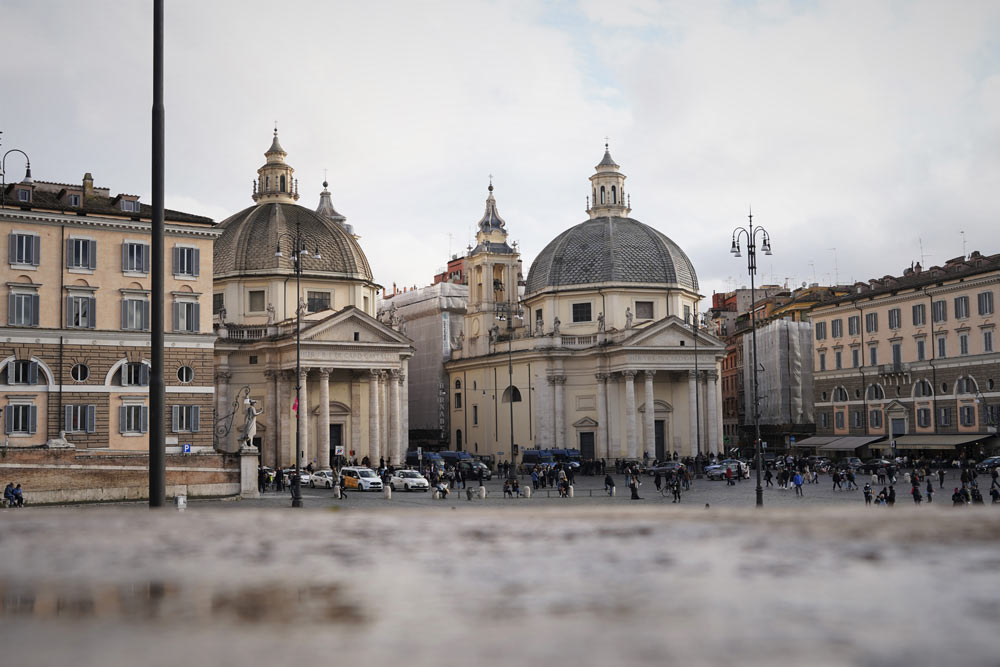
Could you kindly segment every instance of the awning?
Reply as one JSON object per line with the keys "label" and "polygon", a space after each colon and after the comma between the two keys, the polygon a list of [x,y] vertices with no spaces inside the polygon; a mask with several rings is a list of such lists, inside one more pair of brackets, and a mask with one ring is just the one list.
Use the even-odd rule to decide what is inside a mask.
{"label": "awning", "polygon": [[837,439],[836,437],[818,436],[813,436],[794,443],[794,447],[817,447],[824,445]]}
{"label": "awning", "polygon": [[[895,441],[896,449],[914,449],[952,450],[958,446],[973,443],[981,440],[985,440],[996,437],[992,434],[967,434],[963,435],[914,435],[896,436]],[[891,441],[885,444],[891,445]]]}
{"label": "awning", "polygon": [[848,436],[833,439],[833,441],[820,446],[819,449],[826,451],[855,451],[857,448],[881,439],[884,436]]}

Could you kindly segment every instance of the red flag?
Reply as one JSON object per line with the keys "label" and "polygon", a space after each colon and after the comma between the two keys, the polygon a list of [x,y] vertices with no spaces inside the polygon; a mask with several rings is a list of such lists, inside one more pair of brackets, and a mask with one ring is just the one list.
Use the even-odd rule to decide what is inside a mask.
{"label": "red flag", "polygon": [[292,409],[297,415],[298,407],[298,398],[296,397],[293,404]]}

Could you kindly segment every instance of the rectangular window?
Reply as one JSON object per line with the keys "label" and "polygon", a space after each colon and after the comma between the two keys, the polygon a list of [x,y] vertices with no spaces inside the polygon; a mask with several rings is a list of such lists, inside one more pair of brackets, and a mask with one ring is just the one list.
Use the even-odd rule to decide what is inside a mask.
{"label": "rectangular window", "polygon": [[130,242],[122,242],[122,271],[125,272],[149,274],[150,270],[150,246],[144,243]]}
{"label": "rectangular window", "polygon": [[873,333],[878,331],[878,313],[869,313],[865,315],[866,323],[866,333]]}
{"label": "rectangular window", "polygon": [[691,314],[691,310],[690,306],[686,305],[683,308],[683,316],[684,322],[690,324],[692,323]]}
{"label": "rectangular window", "polygon": [[174,405],[171,406],[172,414],[172,432],[200,432],[200,406]]}
{"label": "rectangular window", "polygon": [[224,308],[224,293],[213,293],[213,315],[219,314]]}
{"label": "rectangular window", "polygon": [[9,236],[9,263],[12,264],[38,266],[40,262],[40,237],[32,234],[27,234],[11,233]]}
{"label": "rectangular window", "polygon": [[815,334],[816,340],[824,340],[826,337],[826,322],[815,322]]}
{"label": "rectangular window", "polygon": [[31,189],[18,189],[18,198],[20,202],[31,202]]}
{"label": "rectangular window", "polygon": [[196,333],[200,331],[200,304],[196,302],[189,302],[175,301],[173,305],[173,330],[179,332],[191,332]]}
{"label": "rectangular window", "polygon": [[836,319],[831,321],[831,333],[833,338],[841,338],[843,334],[843,323],[842,319]]}
{"label": "rectangular window", "polygon": [[455,406],[454,404],[455,409],[461,409],[462,407],[462,394],[460,393],[456,393],[455,396],[455,402],[454,400]]}
{"label": "rectangular window", "polygon": [[71,328],[95,328],[96,324],[96,298],[88,296],[77,296],[71,295],[67,297],[66,305],[67,307],[67,326]]}
{"label": "rectangular window", "polygon": [[474,425],[478,425],[478,406],[474,404],[473,409],[473,423]]}
{"label": "rectangular window", "polygon": [[845,414],[841,411],[836,411],[835,414],[835,428],[839,429],[843,429],[845,426]]}
{"label": "rectangular window", "polygon": [[199,277],[200,251],[198,248],[184,247],[175,246],[173,249],[173,276]]}
{"label": "rectangular window", "polygon": [[821,416],[821,422],[823,427],[825,428],[829,428],[829,413],[824,412]]}
{"label": "rectangular window", "polygon": [[69,194],[67,200],[69,205],[73,207],[79,207],[81,202],[80,195],[76,194]]}
{"label": "rectangular window", "polygon": [[37,384],[38,378],[38,364],[36,361],[24,360],[16,360],[8,363],[7,367],[8,373],[8,383],[14,385],[32,385]]}
{"label": "rectangular window", "polygon": [[838,350],[835,353],[835,369],[842,369],[842,352]]}
{"label": "rectangular window", "polygon": [[983,330],[983,344],[984,352],[988,353],[993,351],[992,330]]}
{"label": "rectangular window", "polygon": [[944,336],[937,338],[937,358],[946,358],[946,340]]}
{"label": "rectangular window", "polygon": [[965,356],[969,354],[969,345],[968,334],[963,333],[959,335],[959,345],[960,349],[959,352],[961,356]]}
{"label": "rectangular window", "polygon": [[930,408],[919,408],[916,412],[918,426],[925,428],[930,427]]}
{"label": "rectangular window", "polygon": [[127,212],[139,212],[140,206],[138,201],[124,199],[120,201],[121,205],[121,210]]}
{"label": "rectangular window", "polygon": [[854,428],[858,428],[862,427],[863,423],[862,417],[863,413],[859,410],[852,411],[852,425]]}
{"label": "rectangular window", "polygon": [[969,303],[968,296],[955,297],[954,301],[955,319],[966,319],[969,315]]}
{"label": "rectangular window", "polygon": [[882,427],[882,414],[881,410],[870,410],[869,416],[870,426],[877,429]]}
{"label": "rectangular window", "polygon": [[123,434],[139,434],[148,432],[148,407],[140,404],[123,405],[119,409],[119,432]]}
{"label": "rectangular window", "polygon": [[940,407],[937,411],[937,421],[939,426],[951,426],[951,407]]}
{"label": "rectangular window", "polygon": [[130,362],[123,366],[121,372],[121,382],[122,386],[149,386],[150,366],[140,362]]}
{"label": "rectangular window", "polygon": [[37,429],[37,407],[30,404],[12,404],[5,407],[5,434],[21,434],[28,435],[36,433]]}
{"label": "rectangular window", "polygon": [[857,347],[852,350],[852,367],[857,369],[860,365],[860,351]]}
{"label": "rectangular window", "polygon": [[150,329],[150,305],[148,299],[138,298],[126,298],[122,300],[122,318],[121,327],[124,330],[143,331]]}
{"label": "rectangular window", "polygon": [[11,326],[39,326],[39,298],[38,294],[28,293],[10,293],[8,299],[8,324]]}
{"label": "rectangular window", "polygon": [[646,320],[653,319],[654,315],[654,305],[652,301],[638,301],[635,303],[636,307],[636,318],[640,320]]}
{"label": "rectangular window", "polygon": [[591,303],[576,303],[572,305],[572,322],[588,322],[592,320],[591,311]]}
{"label": "rectangular window", "polygon": [[901,357],[901,344],[897,343],[893,343],[891,347],[892,355],[892,362],[894,366],[898,367],[902,364]]}
{"label": "rectangular window", "polygon": [[925,341],[922,339],[916,341],[917,360],[921,361],[925,360],[926,356],[925,347]]}
{"label": "rectangular window", "polygon": [[869,346],[869,357],[870,355],[869,364],[871,366],[877,366],[878,363],[877,346]]}
{"label": "rectangular window", "polygon": [[248,306],[249,312],[265,312],[265,290],[252,290],[248,292],[248,299],[249,303]]}
{"label": "rectangular window", "polygon": [[898,308],[893,308],[888,311],[888,325],[890,330],[896,330],[901,328],[901,310]]}
{"label": "rectangular window", "polygon": [[88,239],[77,239],[71,238],[66,240],[66,256],[67,268],[92,270],[96,268],[97,250],[97,241]]}
{"label": "rectangular window", "polygon": [[329,292],[309,291],[307,293],[307,307],[309,312],[318,312],[331,308],[331,296]]}
{"label": "rectangular window", "polygon": [[978,300],[978,315],[991,315],[993,312],[993,299],[991,291],[978,293],[977,302]]}
{"label": "rectangular window", "polygon": [[826,357],[825,353],[819,353],[818,357],[819,359],[819,371],[826,371]]}
{"label": "rectangular window", "polygon": [[921,326],[926,324],[926,310],[924,304],[917,304],[912,306],[912,324],[915,326]]}
{"label": "rectangular window", "polygon": [[543,328],[543,309],[535,309],[535,327],[537,332],[541,332]]}
{"label": "rectangular window", "polygon": [[860,316],[852,316],[848,318],[848,327],[850,336],[857,336],[860,332]]}
{"label": "rectangular window", "polygon": [[960,409],[960,421],[962,426],[975,426],[975,410],[973,406],[962,406]]}
{"label": "rectangular window", "polygon": [[64,408],[64,430],[68,432],[83,433],[92,433],[96,432],[96,405],[66,405]]}
{"label": "rectangular window", "polygon": [[932,302],[932,318],[934,323],[943,322],[947,320],[947,303],[943,300],[942,300]]}

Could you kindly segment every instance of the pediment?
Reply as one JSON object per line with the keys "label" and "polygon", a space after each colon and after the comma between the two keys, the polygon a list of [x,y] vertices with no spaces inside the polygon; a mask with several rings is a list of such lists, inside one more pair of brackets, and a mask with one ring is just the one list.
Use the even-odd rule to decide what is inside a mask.
{"label": "pediment", "polygon": [[[629,347],[695,347],[695,333],[690,326],[681,319],[675,316],[670,316],[638,331],[632,336],[622,341],[621,345]],[[720,351],[725,351],[725,344],[705,329],[697,331],[697,344],[700,349],[716,349]]]}
{"label": "pediment", "polygon": [[893,412],[908,412],[907,407],[899,401],[894,399],[885,405],[884,409],[886,413]]}
{"label": "pediment", "polygon": [[597,421],[590,417],[585,417],[572,424],[574,428],[595,428],[599,425]]}
{"label": "pediment", "polygon": [[404,335],[386,326],[354,306],[349,306],[303,330],[302,335],[303,340],[319,342],[366,343],[382,343],[410,345],[412,341]]}

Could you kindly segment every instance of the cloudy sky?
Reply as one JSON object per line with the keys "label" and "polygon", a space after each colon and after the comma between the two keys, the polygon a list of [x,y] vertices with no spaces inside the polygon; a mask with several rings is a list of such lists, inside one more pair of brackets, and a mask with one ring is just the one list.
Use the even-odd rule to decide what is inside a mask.
{"label": "cloudy sky", "polygon": [[[167,206],[223,219],[249,205],[252,179],[264,159],[275,119],[306,206],[315,208],[326,168],[335,206],[354,225],[380,283],[427,284],[451,253],[462,251],[483,208],[489,174],[493,174],[499,208],[527,263],[560,231],[583,220],[589,177],[602,155],[605,137],[629,182],[634,217],[673,237],[693,259],[706,295],[748,283],[745,262],[728,254],[732,229],[746,222],[747,208],[771,234],[774,256],[760,259],[758,282],[790,283],[861,280],[898,272],[923,255],[925,266],[956,257],[966,251],[1000,252],[1000,138],[1000,2],[705,1],[598,0],[417,2],[345,1],[168,0],[166,30]],[[91,170],[98,185],[150,199],[151,1],[4,0],[1,16],[6,65],[0,73],[0,123],[4,150],[17,146],[31,155],[35,179],[74,183]],[[7,160],[10,175],[23,173],[15,155]]]}

